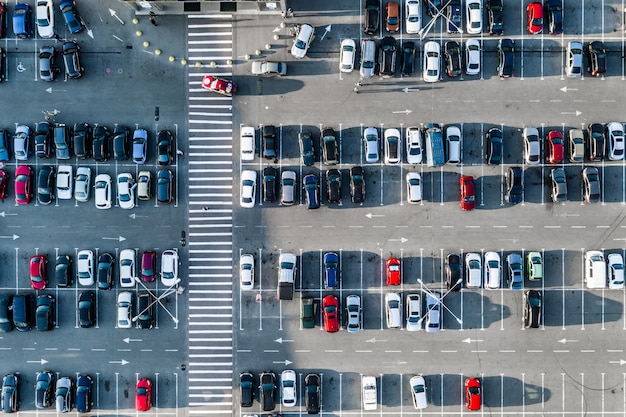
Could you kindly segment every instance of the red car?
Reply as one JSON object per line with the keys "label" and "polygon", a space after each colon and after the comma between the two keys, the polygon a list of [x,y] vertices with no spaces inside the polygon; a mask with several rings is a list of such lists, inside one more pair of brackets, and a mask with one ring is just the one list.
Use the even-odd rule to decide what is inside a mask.
{"label": "red car", "polygon": [[543,8],[542,3],[538,2],[533,2],[528,4],[527,8],[528,22],[527,31],[531,34],[538,34],[542,32],[543,28]]}
{"label": "red car", "polygon": [[36,290],[42,290],[46,288],[47,280],[47,276],[46,267],[47,261],[45,255],[35,255],[30,258],[30,277],[31,287]]}
{"label": "red car", "polygon": [[465,378],[465,388],[466,408],[471,411],[480,410],[481,406],[481,384],[479,379],[475,378]]}
{"label": "red car", "polygon": [[550,131],[548,134],[548,163],[553,164],[558,164],[562,163],[564,156],[564,147],[563,136],[561,132],[557,131]]}
{"label": "red car", "polygon": [[475,191],[474,180],[473,176],[460,176],[460,195],[461,209],[467,211],[475,209]]}
{"label": "red car", "polygon": [[32,176],[32,172],[31,168],[27,165],[21,165],[17,167],[15,174],[15,199],[16,203],[22,205],[29,204],[32,198],[31,189]]}
{"label": "red car", "polygon": [[7,188],[9,176],[7,172],[3,170],[0,170],[0,200],[5,200]]}
{"label": "red car", "polygon": [[141,279],[145,282],[150,282],[154,281],[156,274],[156,256],[157,256],[155,251],[145,251],[142,253],[141,264]]}
{"label": "red car", "polygon": [[237,88],[235,83],[231,80],[227,80],[215,76],[207,75],[204,76],[202,84],[203,88],[228,96],[233,96],[235,93]]}
{"label": "red car", "polygon": [[322,302],[324,327],[326,331],[330,333],[339,331],[339,319],[338,315],[339,305],[337,297],[329,295],[324,297]]}
{"label": "red car", "polygon": [[396,258],[389,258],[386,262],[386,283],[388,286],[393,285],[400,285],[401,283],[400,260]]}
{"label": "red car", "polygon": [[137,381],[136,388],[136,410],[141,411],[146,411],[150,410],[151,406],[151,383],[150,379],[146,378],[141,378]]}

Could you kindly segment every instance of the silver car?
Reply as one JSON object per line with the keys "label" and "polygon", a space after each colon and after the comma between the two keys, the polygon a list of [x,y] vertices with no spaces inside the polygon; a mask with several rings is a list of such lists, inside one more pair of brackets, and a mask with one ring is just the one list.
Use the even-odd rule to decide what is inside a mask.
{"label": "silver car", "polygon": [[91,187],[91,169],[88,167],[78,167],[76,173],[74,189],[74,197],[77,202],[86,202],[89,200]]}
{"label": "silver car", "polygon": [[349,295],[346,299],[347,323],[346,328],[348,332],[355,333],[360,331],[361,327],[361,303],[359,295]]}
{"label": "silver car", "polygon": [[59,71],[54,64],[55,54],[55,49],[51,46],[44,46],[40,49],[39,56],[39,69],[40,79],[44,81],[54,81],[56,73]]}
{"label": "silver car", "polygon": [[56,411],[59,413],[63,413],[70,412],[72,408],[71,397],[73,382],[69,377],[62,377],[57,380],[56,385],[56,390],[55,394],[56,400]]}
{"label": "silver car", "polygon": [[255,75],[278,75],[283,76],[287,74],[287,64],[283,62],[267,61],[253,61],[251,71]]}
{"label": "silver car", "polygon": [[16,130],[14,137],[14,147],[15,159],[24,161],[29,159],[31,151],[30,136],[30,130],[29,126],[25,125],[19,125]]}
{"label": "silver car", "polygon": [[550,177],[551,175],[552,184],[551,197],[553,202],[565,202],[567,199],[567,184],[565,172],[563,168],[556,168],[551,170]]}
{"label": "silver car", "polygon": [[578,78],[582,76],[583,54],[583,46],[581,42],[570,41],[567,46],[567,61],[565,70],[567,77],[574,78]]}
{"label": "silver car", "polygon": [[296,171],[287,170],[282,172],[281,177],[281,205],[292,205],[295,203],[296,195],[296,186],[297,184]]}

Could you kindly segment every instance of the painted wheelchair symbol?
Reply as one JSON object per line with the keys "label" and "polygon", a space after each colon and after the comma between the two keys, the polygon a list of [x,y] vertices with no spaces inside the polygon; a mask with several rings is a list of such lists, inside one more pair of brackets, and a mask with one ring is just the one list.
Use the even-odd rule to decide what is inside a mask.
{"label": "painted wheelchair symbol", "polygon": [[25,71],[26,69],[24,65],[23,65],[21,61],[19,61],[17,67],[17,71],[21,73]]}

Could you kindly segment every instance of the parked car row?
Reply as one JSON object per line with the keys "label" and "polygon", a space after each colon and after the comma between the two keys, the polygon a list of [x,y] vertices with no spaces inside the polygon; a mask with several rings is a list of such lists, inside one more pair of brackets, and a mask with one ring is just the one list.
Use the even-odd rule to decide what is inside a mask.
{"label": "parked car row", "polygon": [[[36,24],[38,35],[42,38],[49,39],[55,37],[55,16],[53,0],[37,0],[35,18],[33,22],[32,9],[30,5],[26,3],[17,3],[14,7],[12,18],[12,24],[13,32],[17,38],[29,38],[33,36],[33,23]],[[84,29],[84,25],[76,9],[74,0],[62,0],[59,4],[59,8],[68,30],[72,35],[80,32]],[[6,16],[9,12],[6,3],[0,3],[0,20],[2,23],[0,30],[0,38],[6,37],[5,26]]]}
{"label": "parked car row", "polygon": [[[306,410],[308,414],[319,414],[321,406],[321,375],[314,373],[309,373],[304,378],[303,394]],[[275,409],[276,405],[276,398],[277,378],[275,373],[271,371],[265,371],[260,373],[259,377],[258,394],[262,407],[262,411],[271,411]],[[280,375],[280,392],[281,402],[283,407],[294,407],[297,403],[300,397],[300,392],[298,385],[295,371],[291,370],[284,370]],[[256,383],[254,373],[246,371],[240,374],[240,394],[242,407],[252,407],[256,390]]]}

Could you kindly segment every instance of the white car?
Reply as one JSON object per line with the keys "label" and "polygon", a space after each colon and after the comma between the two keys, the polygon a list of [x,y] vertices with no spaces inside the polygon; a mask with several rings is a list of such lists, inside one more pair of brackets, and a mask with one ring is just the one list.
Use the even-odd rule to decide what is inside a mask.
{"label": "white car", "polygon": [[67,200],[73,198],[73,167],[66,165],[60,165],[58,168],[56,182],[57,198],[61,200]]}
{"label": "white car", "polygon": [[388,328],[401,328],[401,299],[398,293],[387,293],[385,295],[386,323]]}
{"label": "white car", "polygon": [[422,300],[419,294],[408,294],[406,301],[406,331],[418,331],[422,329]]}
{"label": "white car", "polygon": [[119,270],[120,286],[125,288],[134,287],[136,274],[135,269],[135,262],[136,254],[134,249],[125,249],[120,252],[119,259]]}
{"label": "white car", "polygon": [[461,133],[460,129],[456,126],[446,126],[446,142],[447,162],[450,164],[457,164],[461,162]]}
{"label": "white car", "polygon": [[473,39],[469,39],[466,43],[466,69],[465,71],[467,75],[478,75],[480,72],[481,48],[479,40]]}
{"label": "white car", "polygon": [[401,159],[401,134],[399,130],[394,128],[385,129],[384,133],[385,155],[385,164],[396,164],[400,163]]}
{"label": "white car", "polygon": [[609,289],[624,289],[624,265],[622,255],[614,253],[613,254],[609,254],[607,258],[608,262]]}
{"label": "white car", "polygon": [[524,159],[528,165],[536,165],[540,163],[540,144],[539,133],[537,129],[533,127],[525,127],[523,131],[524,145]]}
{"label": "white car", "polygon": [[177,284],[178,276],[178,272],[179,256],[176,250],[169,249],[163,251],[161,255],[161,283],[166,287],[171,287]]}
{"label": "white car", "polygon": [[365,155],[365,159],[367,163],[375,163],[379,161],[379,138],[378,131],[375,127],[370,127],[365,129],[363,136],[363,140]]}
{"label": "white car", "polygon": [[355,62],[356,50],[356,42],[352,39],[345,39],[341,42],[340,51],[340,55],[339,68],[341,72],[349,73],[353,71]]}
{"label": "white car", "polygon": [[440,303],[441,297],[439,293],[433,292],[431,293],[427,293],[426,298],[426,310],[425,314],[426,320],[425,328],[426,332],[439,332],[440,328]]}
{"label": "white car", "polygon": [[423,76],[424,82],[433,83],[439,81],[440,73],[440,68],[441,54],[440,47],[439,43],[434,41],[430,41],[425,44],[424,49],[424,53]]}
{"label": "white car", "polygon": [[587,288],[593,289],[597,288],[600,289],[606,287],[606,279],[607,267],[603,253],[597,250],[586,251],[584,256],[585,270],[585,281],[587,285]]}
{"label": "white car", "polygon": [[94,256],[93,251],[89,250],[80,250],[77,255],[77,272],[79,284],[82,286],[90,286],[94,284]]}
{"label": "white car", "polygon": [[482,17],[483,13],[482,6],[482,0],[466,0],[466,10],[467,32],[469,34],[480,34],[482,31]]}
{"label": "white car", "polygon": [[420,0],[405,0],[405,14],[406,18],[405,29],[408,34],[417,34],[421,29],[421,23],[422,17]]}
{"label": "white car", "polygon": [[466,288],[481,288],[482,284],[482,264],[481,255],[477,253],[467,253],[465,257],[466,279]]}
{"label": "white car", "polygon": [[500,288],[501,276],[502,268],[501,264],[501,260],[499,254],[495,252],[487,252],[485,255],[484,284],[486,289],[496,289]]}
{"label": "white car", "polygon": [[346,329],[348,332],[355,333],[360,331],[361,327],[361,303],[359,295],[349,295],[346,299],[347,322]]}
{"label": "white car", "polygon": [[91,168],[87,167],[78,167],[76,171],[75,183],[74,188],[74,197],[77,202],[86,202],[89,200],[91,188]]}
{"label": "white car", "polygon": [[294,43],[291,49],[291,54],[296,58],[303,58],[305,57],[309,47],[315,36],[314,28],[309,24],[304,23],[300,25],[300,29],[297,36],[294,40]]}
{"label": "white car", "polygon": [[412,395],[414,407],[419,410],[427,408],[427,401],[426,392],[425,379],[421,376],[413,376],[410,380],[410,384]]}
{"label": "white car", "polygon": [[117,300],[117,328],[132,328],[132,319],[131,315],[132,307],[132,293],[127,291],[119,293]]}
{"label": "white car", "polygon": [[624,159],[624,134],[623,125],[618,122],[611,122],[606,125],[608,148],[608,156],[609,160],[620,160]]}
{"label": "white car", "polygon": [[296,373],[292,370],[284,370],[281,374],[281,399],[283,407],[292,407],[296,405],[296,398],[297,393],[296,384]]}
{"label": "white car", "polygon": [[254,259],[253,255],[249,254],[242,254],[240,258],[240,282],[241,290],[252,290],[254,287]]}
{"label": "white car", "polygon": [[255,152],[255,128],[248,126],[242,126],[240,133],[240,143],[241,161],[250,161],[254,160]]}
{"label": "white car", "polygon": [[579,78],[582,76],[583,56],[583,46],[581,42],[569,41],[567,47],[567,61],[565,70],[567,77],[574,78]]}
{"label": "white car", "polygon": [[136,184],[131,174],[129,173],[120,173],[117,177],[117,195],[119,206],[123,209],[133,209],[135,206],[135,192]]}
{"label": "white car", "polygon": [[36,20],[37,30],[40,37],[48,39],[54,37],[54,19],[53,0],[38,0],[36,7]]}
{"label": "white car", "polygon": [[281,174],[281,195],[280,204],[289,206],[295,204],[296,200],[297,175],[295,171],[288,170],[284,170]]}
{"label": "white car", "polygon": [[244,170],[241,174],[241,178],[240,201],[241,207],[248,208],[253,208],[255,205],[256,183],[257,179],[257,175],[256,171],[248,170]]}
{"label": "white car", "polygon": [[406,155],[407,163],[412,164],[418,164],[422,163],[423,156],[422,135],[421,129],[418,127],[408,127],[405,132],[406,140]]}
{"label": "white car", "polygon": [[111,179],[110,175],[106,174],[98,174],[95,179],[94,188],[95,206],[99,209],[107,209],[111,208]]}
{"label": "white car", "polygon": [[410,204],[416,204],[422,202],[422,195],[421,174],[414,172],[410,172],[406,174],[407,192],[407,202]]}

